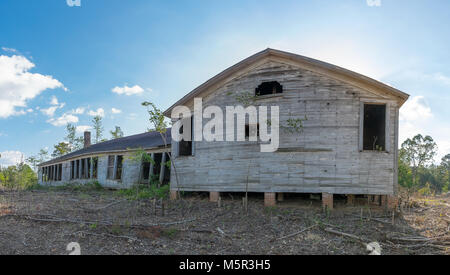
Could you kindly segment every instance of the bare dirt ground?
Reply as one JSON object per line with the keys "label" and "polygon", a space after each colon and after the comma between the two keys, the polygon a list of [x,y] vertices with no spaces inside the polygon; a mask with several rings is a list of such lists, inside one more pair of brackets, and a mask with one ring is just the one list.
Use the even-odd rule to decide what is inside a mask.
{"label": "bare dirt ground", "polygon": [[329,213],[322,212],[320,201],[293,199],[288,199],[273,208],[264,208],[262,198],[249,198],[248,213],[244,211],[241,197],[225,195],[220,206],[216,203],[211,203],[204,197],[193,195],[178,201],[166,201],[163,206],[159,200],[156,205],[152,199],[130,201],[118,196],[117,192],[108,190],[83,192],[38,190],[20,192],[0,191],[0,254],[69,254],[65,247],[71,242],[79,242],[82,254],[201,254],[224,255],[233,254],[368,254],[366,243],[378,242],[382,249],[381,254],[450,254],[450,196],[416,199],[411,203],[413,207],[395,215],[393,225],[392,212],[386,212],[378,206],[369,206],[364,198],[357,206],[347,207],[337,201],[335,210]]}

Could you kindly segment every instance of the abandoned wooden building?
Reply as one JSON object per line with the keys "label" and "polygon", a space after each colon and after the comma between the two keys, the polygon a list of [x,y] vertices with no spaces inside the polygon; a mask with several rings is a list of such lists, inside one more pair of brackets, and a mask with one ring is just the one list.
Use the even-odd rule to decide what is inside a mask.
{"label": "abandoned wooden building", "polygon": [[333,208],[333,195],[346,195],[350,203],[355,195],[368,195],[386,205],[392,205],[396,202],[398,170],[399,109],[407,100],[409,95],[381,82],[337,66],[303,56],[271,49],[267,49],[242,61],[220,73],[185,96],[164,112],[164,116],[171,117],[171,111],[177,106],[186,106],[193,110],[194,98],[203,98],[203,109],[213,105],[220,107],[242,105],[238,98],[250,92],[254,97],[252,105],[261,106],[279,106],[280,125],[286,125],[289,119],[304,118],[301,132],[280,130],[279,149],[273,153],[260,152],[259,141],[230,142],[226,141],[172,141],[172,155],[176,161],[178,180],[175,180],[175,170],[171,170],[171,198],[175,199],[179,191],[198,191],[209,192],[211,201],[217,201],[221,192],[264,192],[265,205],[275,205],[277,198],[282,199],[284,193],[316,193],[322,195],[323,205]]}
{"label": "abandoned wooden building", "polygon": [[[170,168],[165,164],[169,159],[166,153],[170,151],[171,136],[169,128],[166,134],[167,147],[159,132],[150,132],[111,140],[91,145],[90,132],[84,132],[84,148],[44,163],[39,164],[38,175],[39,184],[44,185],[56,186],[71,183],[83,184],[96,181],[104,187],[120,189],[125,188],[129,188],[138,183],[149,183],[150,181],[157,180],[161,183],[168,183],[170,178]],[[139,157],[144,152],[150,156],[154,161],[149,161],[150,158],[143,158],[142,162]]]}

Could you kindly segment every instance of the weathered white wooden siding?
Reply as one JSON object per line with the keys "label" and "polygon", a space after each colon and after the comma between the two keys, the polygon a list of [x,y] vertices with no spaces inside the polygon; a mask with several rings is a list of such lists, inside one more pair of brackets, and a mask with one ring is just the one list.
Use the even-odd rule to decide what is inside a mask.
{"label": "weathered white wooden siding", "polygon": [[[52,165],[62,164],[62,181],[50,181],[42,182],[42,168],[39,169],[38,174],[38,182],[40,185],[57,186],[61,186],[70,183],[84,184],[96,181],[105,188],[120,189],[125,189],[130,188],[139,183],[141,168],[141,162],[134,160],[131,152],[119,152],[121,153],[99,154],[94,154],[71,159],[60,163],[56,163]],[[89,157],[98,157],[98,163],[97,178],[89,179],[70,179],[71,171],[71,161],[88,158]],[[122,169],[122,179],[120,180],[107,179],[108,161],[108,155],[119,155],[123,156]],[[147,153],[158,153],[167,152],[171,149],[157,149],[151,150],[146,150]]]}
{"label": "weathered white wooden siding", "polygon": [[[398,109],[395,100],[378,96],[340,81],[283,63],[271,61],[227,83],[203,99],[204,108],[210,105],[217,105],[222,107],[240,105],[236,100],[236,94],[248,92],[254,93],[256,87],[266,81],[278,81],[283,87],[283,95],[261,97],[254,105],[280,105],[280,124],[284,125],[289,118],[302,118],[306,115],[303,132],[291,134],[280,129],[280,150],[275,153],[261,153],[259,142],[195,142],[194,156],[184,157],[177,157],[175,162],[180,182],[178,187],[173,168],[171,178],[171,189],[190,191],[221,191],[240,192],[245,191],[248,181],[248,192],[302,192],[313,193],[328,192],[338,194],[394,194],[396,160],[396,128],[398,124]],[[387,152],[359,152],[360,110],[360,102],[389,103],[389,139],[391,151]],[[177,143],[171,144],[176,157]],[[203,125],[208,121],[204,118]]]}

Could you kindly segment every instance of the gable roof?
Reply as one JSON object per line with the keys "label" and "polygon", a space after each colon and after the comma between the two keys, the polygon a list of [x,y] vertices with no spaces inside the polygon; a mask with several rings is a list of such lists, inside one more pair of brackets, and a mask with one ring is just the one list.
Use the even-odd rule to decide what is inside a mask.
{"label": "gable roof", "polygon": [[212,87],[228,79],[238,72],[244,70],[254,64],[265,59],[272,58],[282,59],[296,64],[309,70],[336,78],[350,83],[356,86],[361,86],[367,89],[373,89],[384,93],[394,98],[399,102],[399,106],[403,105],[409,97],[409,95],[399,90],[388,85],[363,75],[335,65],[311,58],[283,51],[268,48],[251,56],[228,68],[207,81],[193,90],[178,101],[165,111],[163,115],[170,117],[170,113],[174,107],[185,104],[194,98],[198,96]]}
{"label": "gable roof", "polygon": [[[161,136],[159,132],[147,132],[140,134],[134,135],[98,143],[71,153],[65,155],[61,157],[40,164],[37,166],[43,166],[50,165],[61,162],[71,159],[83,156],[90,155],[112,152],[128,151],[135,149],[149,149],[161,147],[165,146],[164,141]],[[171,145],[171,129],[169,128],[165,134],[167,145]]]}

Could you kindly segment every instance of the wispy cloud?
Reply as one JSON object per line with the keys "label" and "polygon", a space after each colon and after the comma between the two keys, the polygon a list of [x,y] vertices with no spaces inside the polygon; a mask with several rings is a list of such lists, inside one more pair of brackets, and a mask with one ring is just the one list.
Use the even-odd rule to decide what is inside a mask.
{"label": "wispy cloud", "polygon": [[81,133],[85,133],[83,132],[88,131],[92,129],[92,127],[90,126],[85,125],[81,125],[76,127],[76,132]]}
{"label": "wispy cloud", "polygon": [[88,112],[88,115],[93,116],[98,116],[103,117],[105,116],[105,112],[103,108],[99,108],[95,111],[91,110]]}
{"label": "wispy cloud", "polygon": [[26,58],[22,56],[14,55],[10,57],[1,54],[0,59],[0,118],[6,118],[10,116],[23,114],[23,112],[15,109],[19,107],[26,107],[27,101],[34,98],[47,89],[64,88],[63,84],[51,76],[48,76],[36,73],[31,73],[28,71],[36,66]]}
{"label": "wispy cloud", "polygon": [[367,5],[370,7],[380,7],[381,5],[381,0],[366,0]]}
{"label": "wispy cloud", "polygon": [[122,110],[114,108],[111,109],[112,114],[118,114],[122,113]]}
{"label": "wispy cloud", "polygon": [[125,95],[129,96],[133,95],[142,94],[144,91],[144,89],[138,85],[136,85],[132,87],[126,85],[123,87],[114,87],[112,90],[112,92],[120,95]]}
{"label": "wispy cloud", "polygon": [[15,49],[14,48],[2,47],[2,50],[9,53],[16,53],[19,52]]}

